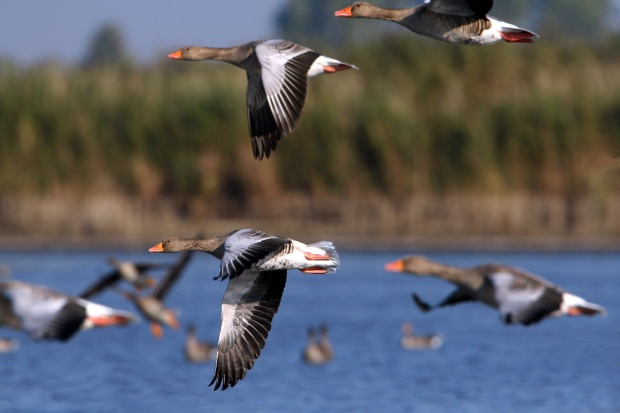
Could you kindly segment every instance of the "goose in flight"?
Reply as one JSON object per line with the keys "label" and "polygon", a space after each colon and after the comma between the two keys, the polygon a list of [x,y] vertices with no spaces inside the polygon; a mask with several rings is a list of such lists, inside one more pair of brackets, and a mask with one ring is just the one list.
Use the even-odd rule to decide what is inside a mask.
{"label": "goose in flight", "polygon": [[217,60],[230,63],[246,71],[248,82],[246,97],[248,121],[254,157],[260,160],[264,157],[268,158],[282,136],[289,134],[294,130],[301,116],[307,92],[307,78],[323,74],[328,74],[357,67],[322,55],[310,49],[286,40],[268,40],[264,41],[255,41],[233,47],[221,48],[190,46],[184,47],[168,55],[168,58],[193,61],[204,60]]}
{"label": "goose in flight", "polygon": [[0,324],[18,330],[24,330],[37,340],[54,340],[65,341],[71,338],[77,331],[98,327],[105,327],[115,325],[124,325],[137,320],[136,316],[129,312],[115,309],[45,287],[15,280],[0,283]]}
{"label": "goose in flight", "polygon": [[539,36],[532,32],[486,15],[493,6],[493,0],[431,0],[420,5],[404,9],[385,9],[366,2],[357,2],[348,7],[335,12],[335,17],[380,19],[394,22],[418,34],[442,41],[451,43],[475,45],[486,45],[496,43],[500,41],[528,43],[533,43],[532,38]]}
{"label": "goose in flight", "polygon": [[[468,301],[479,301],[498,310],[503,321],[508,324],[517,323],[528,325],[536,323],[548,317],[605,314],[605,309],[601,306],[588,302],[582,298],[567,292],[545,280],[519,269],[499,264],[488,264],[462,269],[437,263],[420,256],[409,256],[387,264],[384,268],[388,271],[434,276],[456,285],[457,289],[435,307],[441,307]],[[413,299],[422,311],[430,311],[433,307],[414,294]]]}
{"label": "goose in flight", "polygon": [[163,332],[162,325],[178,330],[180,325],[177,319],[175,310],[165,306],[164,301],[172,287],[177,281],[191,258],[191,252],[189,251],[181,256],[177,262],[169,268],[167,272],[149,295],[137,295],[131,292],[124,291],[123,295],[134,304],[140,313],[151,323],[150,328],[151,332],[155,338],[159,339],[163,337]]}
{"label": "goose in flight", "polygon": [[112,256],[107,262],[114,268],[110,272],[102,276],[98,280],[78,296],[82,298],[87,299],[102,292],[106,289],[114,286],[119,282],[123,280],[133,285],[136,290],[140,291],[147,287],[154,287],[156,284],[155,280],[147,275],[146,272],[152,269],[162,268],[166,266],[165,264],[145,263],[136,263],[129,261],[120,261]]}
{"label": "goose in flight", "polygon": [[214,390],[235,386],[253,366],[266,342],[273,318],[279,307],[286,282],[287,270],[297,269],[306,274],[323,274],[335,272],[340,263],[338,254],[331,242],[323,241],[308,245],[288,238],[275,236],[253,229],[242,229],[211,238],[196,238],[192,239],[172,238],[164,240],[151,248],[150,252],[204,251],[221,260],[219,272],[215,279],[228,280],[228,284],[222,300],[221,313],[221,327],[218,342],[214,377],[209,385],[215,384]]}

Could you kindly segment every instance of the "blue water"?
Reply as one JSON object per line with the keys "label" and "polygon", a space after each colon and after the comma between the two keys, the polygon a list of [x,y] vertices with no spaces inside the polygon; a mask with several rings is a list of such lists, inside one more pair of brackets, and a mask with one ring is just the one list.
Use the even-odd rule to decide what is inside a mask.
{"label": "blue water", "polygon": [[[235,388],[216,392],[206,386],[212,378],[213,362],[195,366],[185,362],[182,353],[184,333],[167,329],[161,342],[151,337],[146,321],[124,328],[111,328],[82,332],[67,343],[36,343],[21,333],[0,329],[0,336],[18,338],[21,346],[16,352],[0,355],[0,412],[296,412],[492,412],[620,412],[620,253],[427,253],[431,259],[458,266],[469,266],[492,261],[523,267],[542,276],[572,292],[607,308],[608,317],[552,319],[531,327],[502,325],[496,312],[474,302],[421,315],[409,297],[413,290],[433,304],[449,293],[453,287],[438,280],[387,273],[382,266],[405,253],[342,252],[342,267],[336,274],[321,276],[290,272],[285,293],[264,351],[252,370]],[[134,260],[174,261],[176,255],[118,252],[0,252],[0,264],[11,266],[13,277],[77,294],[106,269],[105,259],[109,256]],[[179,310],[182,324],[197,323],[199,337],[216,342],[219,329],[219,305],[226,284],[211,278],[217,274],[218,262],[207,254],[197,254],[167,301]],[[317,367],[303,364],[300,358],[307,326],[328,323],[336,356],[331,364]],[[400,349],[401,323],[413,321],[419,334],[438,332],[444,336],[444,345],[437,351],[407,351]],[[112,291],[94,299],[104,304],[131,310],[130,305]]]}

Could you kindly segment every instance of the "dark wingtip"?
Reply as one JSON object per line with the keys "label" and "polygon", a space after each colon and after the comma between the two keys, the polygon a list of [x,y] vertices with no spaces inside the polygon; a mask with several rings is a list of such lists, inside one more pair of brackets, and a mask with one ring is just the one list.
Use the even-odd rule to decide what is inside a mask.
{"label": "dark wingtip", "polygon": [[417,294],[413,293],[412,294],[412,298],[417,307],[423,312],[429,312],[432,308],[429,304],[422,300]]}

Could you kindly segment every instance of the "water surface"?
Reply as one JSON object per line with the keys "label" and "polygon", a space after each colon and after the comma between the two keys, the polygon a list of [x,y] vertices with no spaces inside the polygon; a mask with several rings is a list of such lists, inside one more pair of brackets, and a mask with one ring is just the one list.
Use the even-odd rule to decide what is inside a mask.
{"label": "water surface", "polygon": [[[337,274],[323,276],[289,272],[285,293],[265,348],[251,371],[235,388],[216,392],[209,388],[214,362],[194,366],[185,362],[182,353],[184,333],[165,329],[163,341],[152,339],[146,321],[127,327],[82,332],[67,343],[36,343],[21,333],[2,328],[0,336],[19,338],[21,348],[13,353],[0,355],[3,383],[0,387],[0,412],[254,412],[450,412],[620,412],[620,253],[428,253],[429,258],[457,266],[469,266],[492,261],[526,268],[607,309],[608,317],[551,319],[530,327],[502,325],[497,313],[480,304],[470,303],[422,314],[414,306],[409,295],[414,291],[433,304],[452,291],[452,286],[438,280],[387,273],[382,266],[405,253],[341,252],[342,266]],[[77,294],[98,276],[108,270],[105,261],[108,256],[134,260],[174,261],[175,255],[151,255],[141,252],[0,252],[0,263],[11,266],[13,277]],[[220,323],[219,305],[226,284],[211,278],[217,274],[218,262],[207,254],[197,254],[167,301],[179,311],[182,324],[196,323],[200,337],[216,342]],[[332,363],[322,366],[307,366],[301,360],[307,326],[328,323],[336,356]],[[437,351],[407,351],[400,349],[401,323],[414,322],[417,333],[441,332],[445,344]],[[104,304],[131,310],[131,306],[112,291],[94,299]]]}

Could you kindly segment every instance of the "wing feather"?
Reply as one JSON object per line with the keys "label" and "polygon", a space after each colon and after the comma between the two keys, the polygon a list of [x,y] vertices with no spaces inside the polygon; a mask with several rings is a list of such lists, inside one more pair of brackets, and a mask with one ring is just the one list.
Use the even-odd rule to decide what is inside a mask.
{"label": "wing feather", "polygon": [[270,329],[273,317],[278,310],[286,282],[286,271],[282,270],[261,272],[255,271],[246,271],[234,278],[230,279],[227,289],[222,300],[222,322],[219,339],[214,376],[209,385],[215,384],[214,390],[227,388],[235,386],[237,382],[245,377],[247,370],[251,369],[265,344]]}

